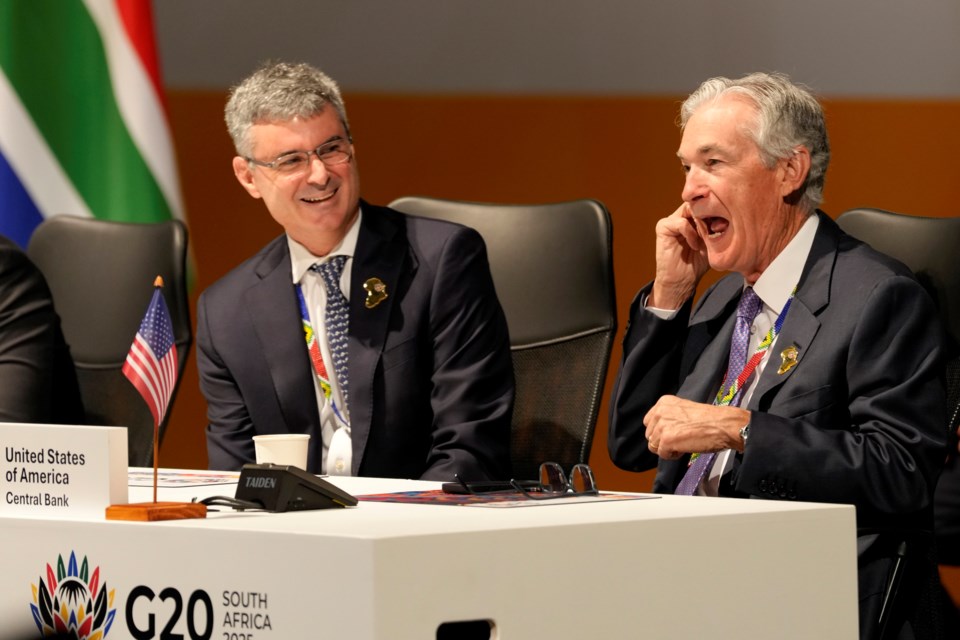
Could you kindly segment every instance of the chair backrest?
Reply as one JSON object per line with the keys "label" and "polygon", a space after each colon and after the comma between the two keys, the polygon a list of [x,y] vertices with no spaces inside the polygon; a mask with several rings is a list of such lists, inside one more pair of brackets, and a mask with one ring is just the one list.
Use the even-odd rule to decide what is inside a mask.
{"label": "chair backrest", "polygon": [[906,215],[873,208],[859,208],[846,211],[837,218],[837,222],[844,231],[902,262],[911,269],[936,302],[949,340],[946,375],[950,423],[947,427],[954,433],[960,417],[960,249],[960,217],[937,218]]}
{"label": "chair backrest", "polygon": [[[75,364],[88,425],[128,426],[129,465],[134,466],[151,466],[153,462],[153,418],[143,399],[120,370],[149,304],[156,275],[163,277],[165,299],[171,315],[179,361],[178,387],[192,341],[186,277],[187,231],[183,223],[176,220],[147,224],[122,223],[72,216],[56,216],[42,222],[31,237],[27,252],[46,278]],[[161,438],[166,426],[166,418],[160,426]],[[171,408],[177,391],[174,387]]]}
{"label": "chair backrest", "polygon": [[494,283],[509,326],[516,383],[516,397],[512,433],[512,460],[514,476],[519,479],[535,479],[543,461],[556,461],[568,469],[574,464],[588,461],[616,326],[616,310],[612,258],[612,235],[610,215],[602,203],[589,199],[551,204],[513,205],[451,201],[422,197],[403,197],[389,206],[405,213],[456,222],[476,229],[485,240]]}

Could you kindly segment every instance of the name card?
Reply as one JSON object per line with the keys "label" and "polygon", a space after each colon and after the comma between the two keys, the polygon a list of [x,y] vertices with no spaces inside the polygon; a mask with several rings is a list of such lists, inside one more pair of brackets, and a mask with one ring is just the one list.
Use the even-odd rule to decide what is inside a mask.
{"label": "name card", "polygon": [[126,504],[128,500],[127,428],[111,427],[9,423],[0,423],[0,515],[38,516],[77,519],[104,519],[105,508],[112,504]]}

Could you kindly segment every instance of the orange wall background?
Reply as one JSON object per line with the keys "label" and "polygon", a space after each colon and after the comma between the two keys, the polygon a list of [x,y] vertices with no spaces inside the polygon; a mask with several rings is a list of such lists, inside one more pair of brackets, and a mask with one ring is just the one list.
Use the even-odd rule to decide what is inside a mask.
{"label": "orange wall background", "polygon": [[[345,98],[355,140],[364,198],[383,205],[400,196],[413,194],[467,200],[523,203],[549,202],[588,197],[603,200],[612,214],[619,328],[607,383],[608,392],[620,355],[619,343],[631,297],[653,274],[653,228],[657,219],[672,212],[679,203],[682,175],[675,153],[680,137],[675,121],[681,97],[579,97],[401,96],[346,94]],[[833,154],[822,207],[833,216],[855,206],[874,206],[917,215],[956,215],[952,191],[956,182],[952,152],[960,146],[960,130],[948,125],[960,118],[960,102],[825,100]],[[224,92],[177,91],[169,93],[169,105],[196,270],[192,306],[199,292],[281,232],[260,202],[250,198],[236,182],[230,166],[233,150],[223,124]],[[195,354],[191,354],[161,450],[160,463],[166,467],[205,468],[205,401],[199,391]],[[647,491],[652,484],[652,472],[637,474],[617,470],[606,452],[607,403],[603,403],[590,462],[603,489]]]}

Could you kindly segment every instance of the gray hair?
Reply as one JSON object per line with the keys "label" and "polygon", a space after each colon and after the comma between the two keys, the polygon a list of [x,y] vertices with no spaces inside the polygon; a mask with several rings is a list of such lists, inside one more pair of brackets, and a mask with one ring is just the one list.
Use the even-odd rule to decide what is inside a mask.
{"label": "gray hair", "polygon": [[337,83],[323,72],[308,64],[268,61],[231,90],[225,111],[225,118],[228,130],[238,154],[247,158],[252,152],[249,131],[252,125],[265,122],[288,121],[298,117],[309,118],[321,113],[328,103],[335,109],[344,128],[348,139],[352,141],[344,105]]}
{"label": "gray hair", "polygon": [[746,96],[756,106],[757,114],[754,122],[747,125],[747,132],[758,146],[761,158],[765,165],[772,168],[777,160],[790,157],[797,145],[803,145],[810,152],[811,166],[802,191],[802,204],[812,212],[822,201],[825,176],[830,157],[830,150],[822,107],[807,87],[792,82],[786,75],[777,73],[753,73],[738,79],[719,77],[708,79],[684,101],[680,113],[680,125],[682,129],[700,106],[731,94]]}

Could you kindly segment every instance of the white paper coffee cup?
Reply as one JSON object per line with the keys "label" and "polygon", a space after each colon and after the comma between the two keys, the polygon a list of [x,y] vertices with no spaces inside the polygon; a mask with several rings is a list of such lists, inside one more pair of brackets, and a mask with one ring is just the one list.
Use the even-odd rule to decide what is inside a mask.
{"label": "white paper coffee cup", "polygon": [[308,451],[309,434],[270,434],[253,436],[255,447],[256,463],[261,464],[269,463],[295,466],[306,471]]}

